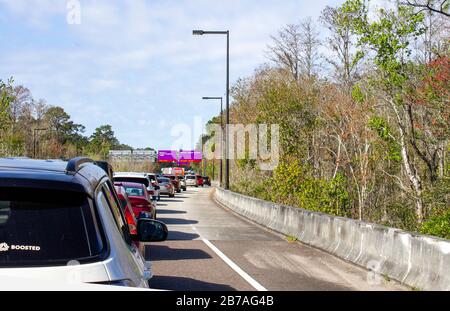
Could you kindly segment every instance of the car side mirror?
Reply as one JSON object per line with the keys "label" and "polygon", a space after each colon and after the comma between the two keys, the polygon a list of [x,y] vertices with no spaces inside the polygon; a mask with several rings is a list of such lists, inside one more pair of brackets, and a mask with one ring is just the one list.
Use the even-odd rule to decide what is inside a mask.
{"label": "car side mirror", "polygon": [[133,237],[137,240],[141,242],[161,242],[166,240],[168,236],[168,229],[167,225],[162,222],[155,220],[146,218],[142,218],[138,220],[137,227],[137,236]]}
{"label": "car side mirror", "polygon": [[160,190],[160,186],[157,185],[153,187],[157,190]]}

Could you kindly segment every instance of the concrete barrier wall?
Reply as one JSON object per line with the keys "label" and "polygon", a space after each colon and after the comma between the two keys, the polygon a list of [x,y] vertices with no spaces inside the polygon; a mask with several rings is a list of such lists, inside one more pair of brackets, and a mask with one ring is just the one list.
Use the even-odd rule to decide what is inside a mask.
{"label": "concrete barrier wall", "polygon": [[257,223],[280,233],[298,238],[301,242],[323,250],[341,258],[394,279],[412,287],[425,290],[450,290],[450,241],[433,237],[415,234],[396,229],[328,215],[265,201],[224,190],[217,187],[214,196],[215,200],[239,214]]}

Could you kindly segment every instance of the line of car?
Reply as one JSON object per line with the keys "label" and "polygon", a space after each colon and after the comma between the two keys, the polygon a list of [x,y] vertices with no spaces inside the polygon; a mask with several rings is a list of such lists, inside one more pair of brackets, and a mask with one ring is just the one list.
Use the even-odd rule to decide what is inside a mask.
{"label": "line of car", "polygon": [[145,260],[145,243],[163,241],[167,239],[168,229],[164,223],[157,220],[157,205],[162,195],[174,196],[184,190],[190,185],[198,187],[209,183],[199,176],[191,175],[185,177],[147,173],[120,172],[114,173],[111,166],[106,162],[97,162],[87,158],[79,157],[66,162],[57,160],[34,160],[23,158],[0,159],[0,276],[35,278],[57,282],[77,282],[147,288],[149,279],[153,276],[151,263]]}

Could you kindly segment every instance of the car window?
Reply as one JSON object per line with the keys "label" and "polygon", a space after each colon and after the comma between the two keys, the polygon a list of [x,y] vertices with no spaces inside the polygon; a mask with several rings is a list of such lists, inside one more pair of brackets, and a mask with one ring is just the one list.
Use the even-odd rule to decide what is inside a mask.
{"label": "car window", "polygon": [[99,260],[104,249],[104,237],[94,206],[85,194],[67,191],[24,188],[0,188],[0,266],[42,266],[65,265],[70,261],[76,260],[82,263]]}
{"label": "car window", "polygon": [[161,183],[169,183],[170,181],[170,179],[166,178],[162,178],[158,179],[158,182]]}
{"label": "car window", "polygon": [[197,177],[193,176],[187,176],[186,179],[194,179]]}
{"label": "car window", "polygon": [[130,196],[145,196],[145,192],[143,188],[140,188],[128,186],[123,186],[127,195]]}
{"label": "car window", "polygon": [[117,226],[125,241],[129,244],[131,244],[131,238],[129,235],[129,229],[123,213],[119,206],[119,202],[116,201],[111,189],[113,189],[106,182],[102,187],[102,191],[104,198],[100,197],[100,199],[104,199],[111,210],[113,214]]}
{"label": "car window", "polygon": [[125,198],[121,197],[120,199],[119,197],[120,203],[122,210],[126,210],[125,209],[128,204],[127,200]]}
{"label": "car window", "polygon": [[114,182],[126,182],[144,184],[146,188],[147,186],[148,188],[149,184],[150,184],[148,179],[143,177],[114,177]]}

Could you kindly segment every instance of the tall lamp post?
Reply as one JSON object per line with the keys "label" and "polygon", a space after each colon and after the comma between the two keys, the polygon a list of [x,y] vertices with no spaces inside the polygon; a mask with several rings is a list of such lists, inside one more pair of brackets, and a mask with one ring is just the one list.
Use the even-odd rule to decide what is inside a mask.
{"label": "tall lamp post", "polygon": [[33,156],[36,160],[37,157],[36,156],[36,132],[42,131],[46,131],[48,129],[46,128],[37,128],[33,130]]}
{"label": "tall lamp post", "polygon": [[226,49],[227,47],[226,66],[226,126],[225,133],[226,141],[225,152],[226,156],[225,163],[225,189],[229,190],[229,174],[230,170],[229,161],[229,132],[230,116],[229,111],[230,93],[230,89],[229,85],[230,81],[229,74],[229,37],[230,31],[211,31],[197,30],[193,30],[193,35],[206,35],[210,34],[215,35],[226,35],[227,39],[227,44]]}
{"label": "tall lamp post", "polygon": [[220,162],[220,168],[219,172],[220,176],[220,185],[222,188],[223,184],[223,160],[224,156],[223,151],[224,142],[223,140],[224,136],[223,133],[224,129],[223,118],[223,97],[204,97],[201,99],[206,100],[220,100],[221,104],[220,105],[220,109],[221,127],[222,131],[221,136],[221,148],[220,148],[222,155],[221,153]]}

